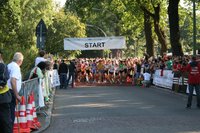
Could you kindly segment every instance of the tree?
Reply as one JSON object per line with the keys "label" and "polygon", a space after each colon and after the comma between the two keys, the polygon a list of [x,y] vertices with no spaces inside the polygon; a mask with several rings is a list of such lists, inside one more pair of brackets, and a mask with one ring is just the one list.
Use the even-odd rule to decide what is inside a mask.
{"label": "tree", "polygon": [[[180,34],[180,38],[182,46],[183,51],[188,53],[192,54],[193,46],[193,6],[191,0],[185,0],[184,2],[185,6],[179,6],[179,14],[180,20],[179,18]],[[196,1],[196,24],[197,22],[196,28],[197,34],[196,39],[197,43],[196,45],[199,49],[200,39],[199,35],[200,31],[200,26],[198,25],[200,21],[200,14],[198,13],[200,8],[200,5],[198,1]]]}
{"label": "tree", "polygon": [[148,55],[150,56],[154,56],[154,41],[152,35],[152,27],[151,18],[149,14],[145,12],[144,13],[144,26],[146,41],[146,50]]}
{"label": "tree", "polygon": [[[128,49],[124,50],[126,51],[130,50],[130,53],[132,49],[129,49],[131,45],[134,45],[133,40],[137,40],[136,38],[142,34],[143,27],[141,21],[143,21],[143,17],[137,9],[138,9],[137,5],[135,5],[135,3],[130,0],[121,1],[117,0],[100,1],[96,0],[92,1],[87,0],[83,2],[83,1],[74,0],[70,0],[66,2],[65,10],[68,10],[76,14],[80,17],[82,22],[100,27],[108,36],[126,36],[127,40],[127,45]],[[97,36],[99,35],[94,29],[92,33],[91,30],[86,30],[91,32],[87,32],[87,36]],[[130,54],[127,55],[130,56]],[[88,26],[87,29],[89,28]]]}
{"label": "tree", "polygon": [[64,44],[63,40],[64,38],[83,37],[85,36],[85,25],[82,23],[80,21],[77,16],[73,15],[74,14],[67,12],[65,14],[63,10],[60,10],[54,17],[53,22],[48,28],[47,36],[46,47],[47,51],[51,53],[58,53],[59,55],[66,56],[73,56],[81,53],[79,52],[81,51],[64,51]]}
{"label": "tree", "polygon": [[[0,3],[0,23],[1,21],[0,32],[1,36],[0,37],[0,42],[1,48],[3,48],[7,45],[12,45],[16,43],[17,43],[16,40],[17,36],[16,31],[18,28],[18,27],[20,24],[19,16],[20,12],[19,4],[19,0],[16,0],[14,3],[14,0],[1,0]],[[14,11],[15,9],[15,13]]]}
{"label": "tree", "polygon": [[[145,8],[145,4],[143,4],[138,0],[137,0],[140,5],[141,9],[152,17],[154,21],[154,30],[158,38],[158,42],[159,41],[161,45],[161,49],[160,54],[163,55],[163,53],[167,52],[167,46],[166,35],[164,29],[161,27],[160,20],[161,7],[163,3],[162,2],[164,1],[151,1],[149,2],[146,7]],[[153,9],[154,13],[153,13],[150,11]],[[150,5],[152,6],[148,5],[148,4],[152,4]],[[152,7],[153,8],[151,9],[150,7]],[[144,2],[146,2],[145,0]],[[162,9],[164,9],[163,7]]]}
{"label": "tree", "polygon": [[171,41],[172,54],[176,56],[183,56],[183,52],[182,47],[180,41],[180,37],[179,22],[179,16],[178,9],[179,1],[181,0],[169,0],[168,12],[169,18],[170,34],[170,43]]}
{"label": "tree", "polygon": [[18,51],[22,52],[25,58],[22,67],[22,73],[24,74],[29,70],[31,69],[32,65],[37,54],[36,44],[35,29],[37,24],[41,18],[45,18],[43,19],[47,22],[47,26],[51,22],[52,18],[51,17],[54,11],[53,9],[52,0],[32,1],[34,0],[1,0],[0,5],[0,24],[1,22],[0,31],[0,43],[1,47],[6,55],[4,59],[7,63],[11,60],[14,53]]}

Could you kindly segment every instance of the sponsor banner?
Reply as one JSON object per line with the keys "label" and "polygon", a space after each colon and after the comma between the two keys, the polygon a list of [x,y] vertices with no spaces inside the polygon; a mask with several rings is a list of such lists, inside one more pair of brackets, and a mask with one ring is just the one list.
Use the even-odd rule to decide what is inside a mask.
{"label": "sponsor banner", "polygon": [[58,73],[58,71],[56,70],[51,70],[53,71],[48,71],[51,79],[51,83],[52,87],[60,86],[60,79]]}
{"label": "sponsor banner", "polygon": [[64,50],[95,50],[112,49],[121,49],[126,48],[125,43],[125,38],[121,36],[119,37],[101,37],[85,38],[65,38],[64,41]]}
{"label": "sponsor banner", "polygon": [[[173,81],[173,75],[174,75],[171,70],[164,70],[164,75],[162,76],[160,76],[160,71],[162,70],[156,70],[154,75],[153,78],[153,84],[155,84],[157,86],[165,88],[172,89]],[[189,93],[189,86],[186,81],[188,80],[186,79],[184,80],[186,80],[184,84],[185,85],[187,85],[187,88],[186,93]],[[182,77],[181,77],[177,79],[178,84],[181,85],[182,85]],[[196,92],[194,88],[193,94],[196,95]]]}
{"label": "sponsor banner", "polygon": [[163,70],[163,76],[161,76],[161,70],[156,70],[154,75],[153,78],[153,84],[155,84],[157,86],[164,87],[165,88],[172,89],[173,81],[173,77],[174,75],[171,70]]}

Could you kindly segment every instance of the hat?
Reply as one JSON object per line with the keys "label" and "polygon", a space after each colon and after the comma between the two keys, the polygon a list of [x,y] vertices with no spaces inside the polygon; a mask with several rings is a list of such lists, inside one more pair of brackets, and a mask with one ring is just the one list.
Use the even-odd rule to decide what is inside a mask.
{"label": "hat", "polygon": [[45,69],[47,66],[46,62],[40,62],[40,64],[39,62],[37,66],[42,70],[46,70]]}

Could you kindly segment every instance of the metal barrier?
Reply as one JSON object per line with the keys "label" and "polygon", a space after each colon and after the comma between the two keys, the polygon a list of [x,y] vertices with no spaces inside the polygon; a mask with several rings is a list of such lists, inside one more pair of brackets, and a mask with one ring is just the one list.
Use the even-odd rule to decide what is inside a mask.
{"label": "metal barrier", "polygon": [[[50,99],[52,95],[51,92],[52,92],[52,88],[56,88],[55,87],[60,85],[59,78],[57,70],[53,70],[51,71],[47,71],[44,76],[44,79],[35,78],[33,79],[27,80],[23,82],[22,81],[22,86],[20,91],[19,94],[20,96],[24,96],[27,104],[28,99],[29,95],[33,92],[35,101],[35,106],[37,110],[37,113],[41,113],[47,116],[47,113],[43,110],[41,110],[41,107],[45,107],[46,106],[44,102],[48,102]],[[47,99],[49,100],[46,100]]]}
{"label": "metal barrier", "polygon": [[39,108],[39,79],[37,78],[36,78],[22,82],[22,87],[19,93],[19,95],[23,96],[22,95],[25,97],[27,103],[29,95],[33,92],[35,100],[35,104],[36,108]]}

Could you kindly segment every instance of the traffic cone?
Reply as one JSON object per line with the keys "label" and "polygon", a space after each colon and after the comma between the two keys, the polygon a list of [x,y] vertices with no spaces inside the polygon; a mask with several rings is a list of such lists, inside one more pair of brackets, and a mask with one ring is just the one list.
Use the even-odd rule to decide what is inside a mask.
{"label": "traffic cone", "polygon": [[37,130],[39,128],[33,124],[33,106],[32,105],[33,99],[31,95],[29,95],[27,107],[26,111],[27,115],[27,123],[29,128],[35,130]]}
{"label": "traffic cone", "polygon": [[[17,109],[15,109],[15,119],[13,127],[13,133],[19,133],[20,131],[19,120],[18,116],[19,118],[19,114]],[[17,104],[16,106],[18,106]]]}
{"label": "traffic cone", "polygon": [[28,126],[26,115],[26,110],[25,99],[23,95],[21,98],[21,101],[19,109],[19,117],[20,131],[22,133],[30,133],[31,130],[30,129]]}
{"label": "traffic cone", "polygon": [[32,97],[32,101],[33,115],[33,124],[39,128],[41,127],[41,126],[40,122],[39,122],[37,117],[35,105],[34,95],[32,92],[31,97]]}

